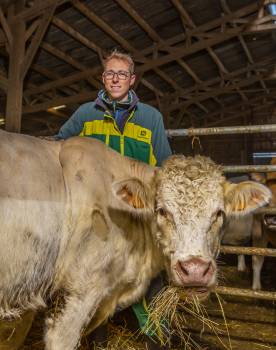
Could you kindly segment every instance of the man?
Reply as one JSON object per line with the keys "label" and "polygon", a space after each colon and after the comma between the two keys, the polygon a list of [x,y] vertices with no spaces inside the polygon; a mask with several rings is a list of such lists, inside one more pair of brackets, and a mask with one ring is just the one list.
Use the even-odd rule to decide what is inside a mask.
{"label": "man", "polygon": [[152,165],[158,165],[172,153],[165,133],[162,116],[156,109],[148,105],[141,103],[135,93],[131,88],[135,82],[134,63],[129,55],[114,51],[108,56],[104,62],[104,71],[102,75],[102,79],[105,89],[100,91],[97,99],[93,102],[82,104],[66,123],[61,128],[56,138],[59,139],[65,139],[77,135],[96,138],[103,141],[109,146],[123,155],[131,157],[145,162]]}
{"label": "man", "polygon": [[[102,141],[107,145],[125,156],[128,156],[152,165],[161,165],[162,161],[172,154],[165,132],[162,115],[154,108],[146,104],[140,102],[136,94],[131,88],[135,83],[134,62],[130,56],[114,50],[104,61],[104,71],[102,75],[102,79],[105,89],[100,91],[95,101],[86,103],[80,106],[67,122],[62,126],[59,132],[55,137],[57,139],[65,139],[77,135],[96,138]],[[143,327],[147,321],[146,312],[142,303],[138,303],[132,307],[138,319],[140,327]],[[152,285],[150,289],[150,295],[159,289],[162,284],[159,278]],[[151,343],[150,347],[157,349],[160,347],[149,341]]]}

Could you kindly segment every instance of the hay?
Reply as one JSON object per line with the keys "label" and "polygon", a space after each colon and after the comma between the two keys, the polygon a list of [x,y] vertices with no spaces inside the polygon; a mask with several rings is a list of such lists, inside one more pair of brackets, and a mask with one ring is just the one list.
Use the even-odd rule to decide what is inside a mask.
{"label": "hay", "polygon": [[[173,337],[177,337],[186,350],[202,349],[202,346],[198,344],[189,331],[189,325],[187,319],[186,320],[187,315],[192,316],[196,321],[201,323],[202,327],[201,334],[207,329],[217,337],[222,345],[227,349],[232,349],[231,344],[230,337],[222,305],[217,295],[218,300],[224,320],[224,324],[222,325],[211,320],[204,306],[201,301],[206,298],[199,299],[196,295],[191,294],[192,291],[184,292],[183,288],[167,286],[160,291],[150,304],[148,309],[149,315],[149,321],[144,332],[155,332],[162,344],[170,344]],[[228,337],[229,347],[226,346],[220,339],[219,335],[225,333],[225,328]],[[207,298],[207,294],[202,296]]]}
{"label": "hay", "polygon": [[145,348],[144,344],[139,341],[138,338],[138,334],[133,333],[124,327],[120,326],[117,326],[109,322],[108,325],[108,331],[109,335],[108,339],[107,344],[103,345],[93,344],[93,349],[96,350],[145,350]]}

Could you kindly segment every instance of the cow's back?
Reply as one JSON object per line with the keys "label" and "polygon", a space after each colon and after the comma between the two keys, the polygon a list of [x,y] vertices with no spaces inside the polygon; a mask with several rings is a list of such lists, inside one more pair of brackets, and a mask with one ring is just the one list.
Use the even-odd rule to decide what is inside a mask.
{"label": "cow's back", "polygon": [[[0,136],[0,260],[0,304],[7,304],[6,310],[1,309],[2,313],[10,312],[9,308],[14,306],[20,297],[22,304],[42,304],[41,293],[47,290],[53,276],[54,265],[58,254],[60,233],[62,229],[62,223],[61,219],[64,209],[65,194],[61,167],[59,161],[59,151],[61,146],[59,142],[48,142],[29,136],[7,133],[1,131]],[[31,293],[33,297],[31,301],[29,298]]]}

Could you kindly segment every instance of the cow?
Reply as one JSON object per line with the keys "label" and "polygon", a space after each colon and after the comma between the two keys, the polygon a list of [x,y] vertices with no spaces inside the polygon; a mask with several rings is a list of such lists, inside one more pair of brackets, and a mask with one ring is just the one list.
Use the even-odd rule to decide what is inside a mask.
{"label": "cow", "polygon": [[[269,214],[258,214],[254,216],[252,234],[253,246],[265,248],[269,243],[276,247],[276,216]],[[270,207],[276,207],[276,172],[268,172],[268,174],[258,173],[251,174],[251,178],[256,181],[265,185],[269,188],[272,194],[272,198],[269,204]],[[264,260],[264,256],[252,256],[253,280],[252,287],[254,290],[258,290],[262,289],[261,280],[261,271],[263,266]],[[276,165],[276,158],[272,158],[271,165]]]}
{"label": "cow", "polygon": [[[238,217],[229,217],[226,221],[222,240],[222,244],[225,245],[238,246],[242,246],[246,245],[251,242],[252,236],[253,214],[250,214]],[[227,180],[233,183],[238,183],[249,180],[249,175],[243,175],[241,176],[231,177]],[[245,258],[244,255],[238,255],[238,271],[243,272],[246,270]]]}
{"label": "cow", "polygon": [[[222,245],[239,246],[243,246],[251,243],[252,235],[253,218],[253,214],[248,214],[241,217],[230,217],[226,223],[222,240]],[[238,271],[243,272],[246,270],[245,259],[244,255],[238,255]]]}
{"label": "cow", "polygon": [[217,285],[217,259],[225,216],[240,216],[253,211],[270,200],[271,193],[264,185],[248,181],[238,184],[228,183],[222,174],[222,168],[208,158],[200,156],[190,157],[175,155],[166,160],[159,169],[120,155],[95,139],[76,137],[63,141],[52,142],[29,136],[0,131],[0,314],[2,318],[17,316],[29,309],[35,310],[46,305],[47,299],[57,291],[62,290],[66,299],[61,312],[46,321],[45,350],[72,350],[76,348],[82,331],[92,319],[92,328],[96,328],[119,308],[124,308],[139,300],[145,293],[150,282],[162,270],[166,270],[170,283],[187,289],[188,294],[204,296]]}

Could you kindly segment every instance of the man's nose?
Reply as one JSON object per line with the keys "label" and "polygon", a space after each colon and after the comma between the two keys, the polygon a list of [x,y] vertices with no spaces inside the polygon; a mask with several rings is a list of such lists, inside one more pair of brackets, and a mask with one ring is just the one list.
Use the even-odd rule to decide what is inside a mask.
{"label": "man's nose", "polygon": [[118,73],[114,73],[113,77],[112,81],[113,79],[113,82],[117,82],[119,80],[118,77]]}

